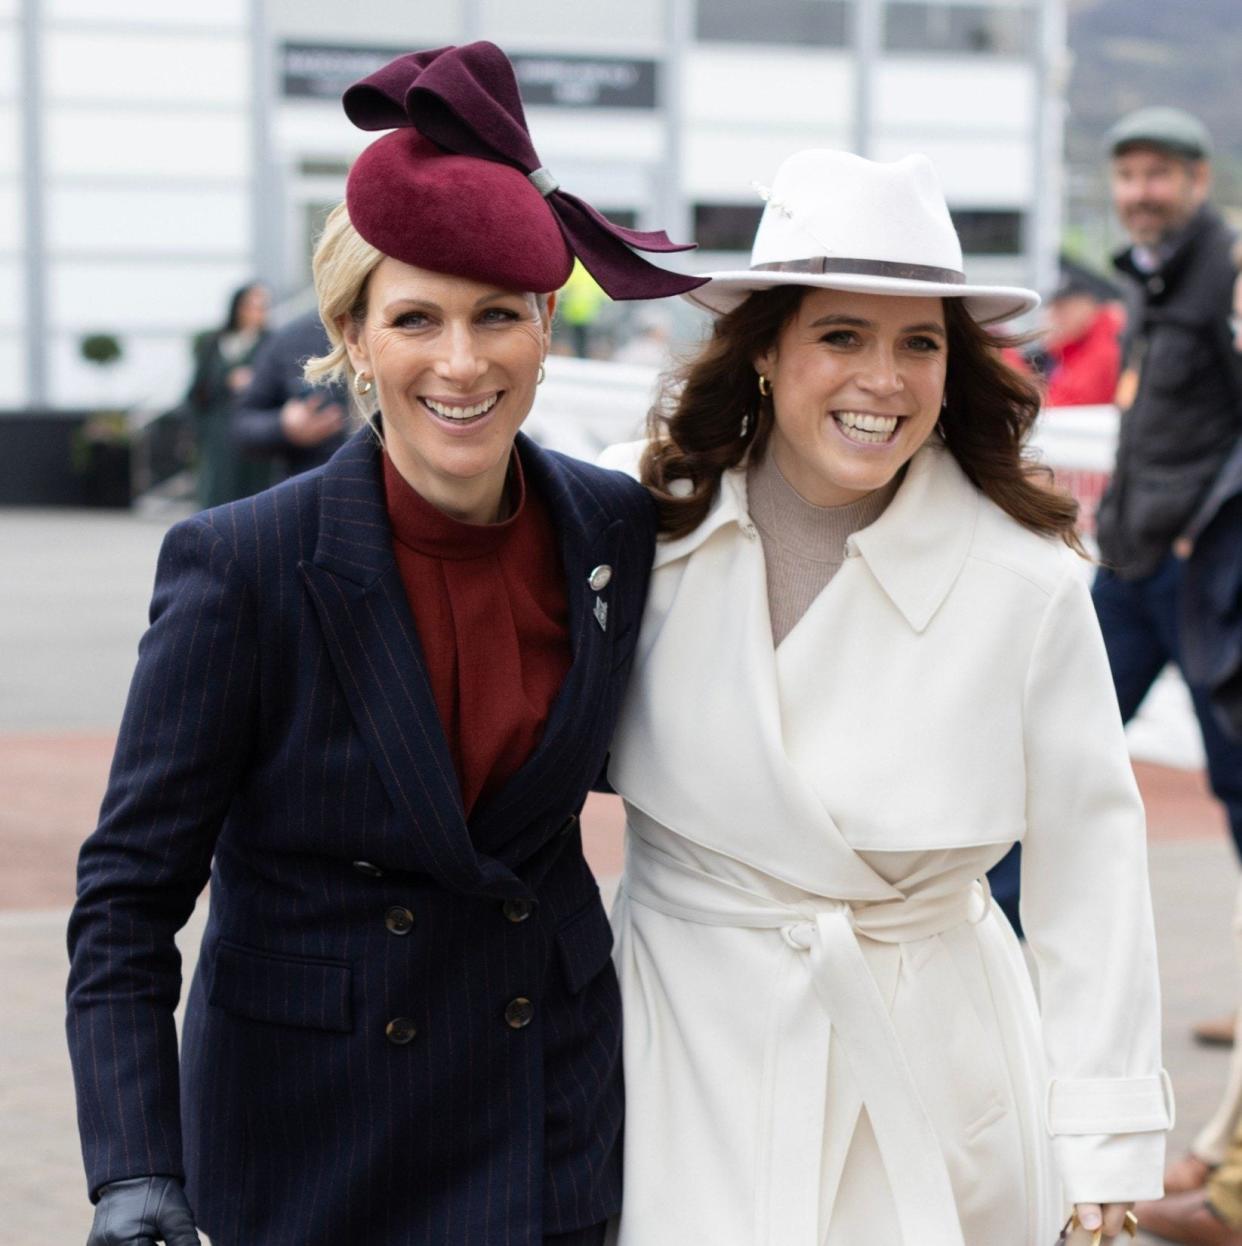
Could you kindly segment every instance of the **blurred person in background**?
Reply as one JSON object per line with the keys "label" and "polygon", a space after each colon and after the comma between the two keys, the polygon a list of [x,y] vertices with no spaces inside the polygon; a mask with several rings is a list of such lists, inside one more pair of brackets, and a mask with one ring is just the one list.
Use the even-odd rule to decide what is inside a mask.
{"label": "blurred person in background", "polygon": [[[621,1018],[608,919],[582,851],[578,812],[601,772],[631,664],[654,546],[655,514],[649,495],[630,479],[541,449],[519,432],[542,378],[556,296],[578,253],[614,298],[662,298],[701,283],[652,265],[630,250],[679,251],[664,235],[617,228],[558,185],[531,146],[512,65],[492,43],[404,55],[345,92],[346,113],[360,129],[389,131],[360,154],[315,252],[315,289],[332,350],[308,365],[313,378],[345,382],[370,420],[322,469],[176,525],[164,541],[151,611],[98,827],[82,848],[73,916],[67,1026],[90,1197],[99,1201],[90,1246],[164,1239],[173,1246],[197,1243],[195,1220],[218,1246],[597,1246],[621,1199]],[[210,878],[210,909],[178,1047],[174,1017],[182,983],[175,937]]]}
{"label": "blurred person in background", "polygon": [[666,311],[658,307],[642,308],[632,319],[632,334],[613,354],[611,359],[615,362],[662,368],[669,364],[672,337],[671,319]]}
{"label": "blurred person in background", "polygon": [[343,385],[311,386],[303,376],[307,359],[326,355],[332,347],[317,309],[306,312],[270,334],[255,354],[251,381],[237,398],[233,416],[233,433],[236,444],[251,458],[267,458],[274,466],[275,479],[284,479],[325,463],[345,442],[350,401]]}
{"label": "blurred person in background", "polygon": [[[1113,204],[1131,242],[1113,261],[1125,280],[1127,319],[1116,402],[1121,414],[1115,468],[1096,515],[1101,564],[1093,591],[1123,717],[1129,721],[1168,662],[1179,664],[1186,679],[1203,738],[1211,789],[1224,805],[1236,849],[1242,853],[1242,746],[1223,732],[1212,710],[1210,692],[1185,669],[1180,638],[1185,558],[1191,547],[1189,528],[1238,444],[1242,423],[1242,359],[1235,350],[1229,326],[1233,292],[1232,235],[1209,202],[1211,138],[1200,120],[1175,108],[1144,108],[1119,120],[1107,137]],[[1202,1041],[1232,1042],[1234,1017],[1199,1024],[1195,1031]]]}
{"label": "blurred person in background", "polygon": [[1061,257],[1059,283],[1046,303],[1044,345],[1046,364],[1046,408],[1111,404],[1116,393],[1121,361],[1120,336],[1125,319],[1118,287],[1067,257]]}
{"label": "blurred person in background", "polygon": [[198,336],[194,349],[194,371],[186,399],[197,450],[197,496],[200,507],[209,508],[250,495],[268,486],[272,480],[269,464],[246,457],[233,438],[232,415],[237,396],[251,383],[255,355],[266,336],[270,299],[266,287],[259,283],[249,283],[232,293],[223,327]]}
{"label": "blurred person in background", "polygon": [[[1183,664],[1195,683],[1209,690],[1218,725],[1234,740],[1242,743],[1242,445],[1240,441],[1188,528],[1189,551],[1185,566],[1182,623]],[[1166,1198],[1143,1208],[1145,1226],[1166,1239],[1198,1246],[1242,1246],[1242,1044],[1235,1044],[1224,1092],[1218,1108],[1193,1141],[1189,1153],[1171,1165],[1165,1179]],[[1232,331],[1234,349],[1242,356],[1242,275],[1234,279]],[[1238,959],[1242,964],[1242,884],[1233,915]],[[1236,268],[1242,269],[1242,245],[1235,245],[1232,256]]]}
{"label": "blurred person in background", "polygon": [[575,264],[568,280],[560,294],[560,321],[568,328],[574,353],[577,357],[585,359],[593,357],[594,332],[601,313],[608,301],[608,297],[585,266],[580,261]]}

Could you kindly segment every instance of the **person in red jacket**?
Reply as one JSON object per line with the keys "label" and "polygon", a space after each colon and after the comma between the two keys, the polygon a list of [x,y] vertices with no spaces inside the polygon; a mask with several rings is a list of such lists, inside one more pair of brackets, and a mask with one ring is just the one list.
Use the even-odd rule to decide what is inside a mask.
{"label": "person in red jacket", "polygon": [[1104,404],[1113,402],[1121,367],[1120,336],[1124,321],[1117,290],[1110,282],[1071,260],[1062,258],[1059,285],[1048,301],[1046,347],[1048,366],[1046,408]]}

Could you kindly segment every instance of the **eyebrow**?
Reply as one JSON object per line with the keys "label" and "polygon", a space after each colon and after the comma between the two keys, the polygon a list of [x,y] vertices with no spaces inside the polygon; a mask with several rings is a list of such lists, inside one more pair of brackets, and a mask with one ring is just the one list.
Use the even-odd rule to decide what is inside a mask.
{"label": "eyebrow", "polygon": [[[442,306],[431,300],[409,297],[401,297],[393,300],[386,304],[383,310],[385,314],[390,314],[399,308],[422,308],[436,312],[443,312]],[[525,296],[518,292],[502,290],[495,290],[480,297],[472,306],[476,309],[495,300],[511,297],[521,299]]]}
{"label": "eyebrow", "polygon": [[[866,329],[873,329],[877,328],[876,323],[863,318],[839,314],[828,314],[813,321],[809,327],[813,328],[836,325]],[[933,333],[945,337],[946,331],[942,324],[934,322],[923,322],[905,326],[901,329],[902,333]]]}

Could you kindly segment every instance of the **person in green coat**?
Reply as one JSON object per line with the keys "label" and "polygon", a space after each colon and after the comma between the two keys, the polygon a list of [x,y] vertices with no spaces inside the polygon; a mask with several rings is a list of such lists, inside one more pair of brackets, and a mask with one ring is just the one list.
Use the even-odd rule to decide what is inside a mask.
{"label": "person in green coat", "polygon": [[264,460],[246,458],[230,434],[235,396],[249,384],[254,353],[268,333],[267,322],[270,301],[267,288],[254,281],[237,289],[231,297],[226,320],[221,328],[201,334],[194,343],[195,367],[186,402],[191,415],[197,449],[197,493],[200,506],[208,508],[259,492],[270,484],[270,465]]}

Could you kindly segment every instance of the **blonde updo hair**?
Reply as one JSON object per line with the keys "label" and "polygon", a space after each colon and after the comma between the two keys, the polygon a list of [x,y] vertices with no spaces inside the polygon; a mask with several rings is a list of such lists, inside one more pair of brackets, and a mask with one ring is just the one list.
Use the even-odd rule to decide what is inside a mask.
{"label": "blonde updo hair", "polygon": [[354,385],[356,374],[348,354],[340,325],[342,317],[360,322],[365,318],[368,280],[374,270],[384,258],[384,254],[363,239],[350,221],[345,203],[341,202],[329,214],[317,243],[313,259],[313,274],[319,313],[332,348],[325,355],[308,359],[303,367],[307,382],[315,385],[337,382],[345,385],[357,410],[368,422],[378,410],[375,387],[365,395],[359,395]]}

